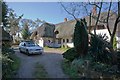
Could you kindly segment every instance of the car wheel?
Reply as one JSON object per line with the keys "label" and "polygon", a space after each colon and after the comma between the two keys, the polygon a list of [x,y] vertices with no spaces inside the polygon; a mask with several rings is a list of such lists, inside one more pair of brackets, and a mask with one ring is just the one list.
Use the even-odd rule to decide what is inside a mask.
{"label": "car wheel", "polygon": [[22,53],[21,49],[19,48],[20,53]]}
{"label": "car wheel", "polygon": [[39,54],[42,55],[44,53],[42,52]]}
{"label": "car wheel", "polygon": [[28,49],[26,49],[26,54],[29,56],[30,55]]}

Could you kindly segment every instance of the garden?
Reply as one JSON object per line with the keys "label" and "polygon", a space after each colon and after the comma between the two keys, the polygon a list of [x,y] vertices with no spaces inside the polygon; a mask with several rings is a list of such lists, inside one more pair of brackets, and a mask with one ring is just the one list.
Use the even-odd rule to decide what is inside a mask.
{"label": "garden", "polygon": [[63,55],[64,59],[62,63],[62,67],[65,73],[69,75],[71,79],[72,78],[84,78],[82,79],[95,78],[103,79],[107,78],[117,80],[120,78],[120,50],[116,49],[116,42],[115,38],[113,41],[113,45],[109,44],[111,43],[107,41],[106,35],[100,35],[102,34],[97,35],[90,33],[90,40],[88,40],[88,33],[86,27],[86,23],[85,19],[80,19],[82,20],[77,21],[75,27],[74,38],[74,48],[72,48],[63,53]]}

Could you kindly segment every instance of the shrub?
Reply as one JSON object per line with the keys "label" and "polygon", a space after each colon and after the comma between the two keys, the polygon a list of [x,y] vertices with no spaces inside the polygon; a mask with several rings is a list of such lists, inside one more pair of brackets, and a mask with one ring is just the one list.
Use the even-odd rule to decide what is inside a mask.
{"label": "shrub", "polygon": [[14,62],[11,57],[14,52],[14,51],[8,48],[9,47],[4,47],[3,45],[2,50],[2,74],[3,78],[8,78],[9,77],[10,78],[12,74],[13,69],[12,68],[13,62]]}
{"label": "shrub", "polygon": [[62,54],[64,58],[70,61],[73,61],[77,56],[78,58],[77,54],[78,53],[76,53],[74,48],[72,48],[68,50]]}
{"label": "shrub", "polygon": [[2,76],[3,80],[5,78],[13,78],[16,73],[17,69],[18,70],[20,62],[19,58],[15,56],[14,52],[15,54],[15,51],[14,50],[9,48],[10,47],[4,46],[2,46]]}
{"label": "shrub", "polygon": [[85,60],[83,59],[77,59],[73,60],[71,67],[75,69],[75,71],[81,75],[83,75],[85,72],[86,67],[85,62]]}
{"label": "shrub", "polygon": [[112,55],[110,54],[112,54],[108,49],[108,47],[107,49],[109,42],[108,44],[107,39],[105,35],[93,35],[92,33],[90,43],[91,47],[90,45],[90,50],[89,51],[93,58],[95,62],[99,62],[106,63],[110,64],[112,61]]}
{"label": "shrub", "polygon": [[71,62],[67,61],[69,60],[64,59],[62,63],[62,68],[65,74],[69,75],[70,78],[78,78],[79,77],[76,69],[74,68],[76,67],[72,67]]}
{"label": "shrub", "polygon": [[120,71],[120,51],[118,51],[117,54],[117,62],[119,73]]}

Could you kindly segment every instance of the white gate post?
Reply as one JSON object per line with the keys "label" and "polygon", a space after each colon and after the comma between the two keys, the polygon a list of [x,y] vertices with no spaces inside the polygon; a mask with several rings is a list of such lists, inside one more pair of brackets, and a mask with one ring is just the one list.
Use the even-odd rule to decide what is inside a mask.
{"label": "white gate post", "polygon": [[38,45],[42,47],[44,47],[44,42],[42,38],[40,38],[39,43]]}

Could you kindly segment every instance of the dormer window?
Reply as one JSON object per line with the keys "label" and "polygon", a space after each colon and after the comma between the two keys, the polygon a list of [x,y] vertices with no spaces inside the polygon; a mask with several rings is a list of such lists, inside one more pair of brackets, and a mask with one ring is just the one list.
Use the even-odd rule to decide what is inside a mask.
{"label": "dormer window", "polygon": [[55,31],[55,34],[59,34],[59,31]]}

